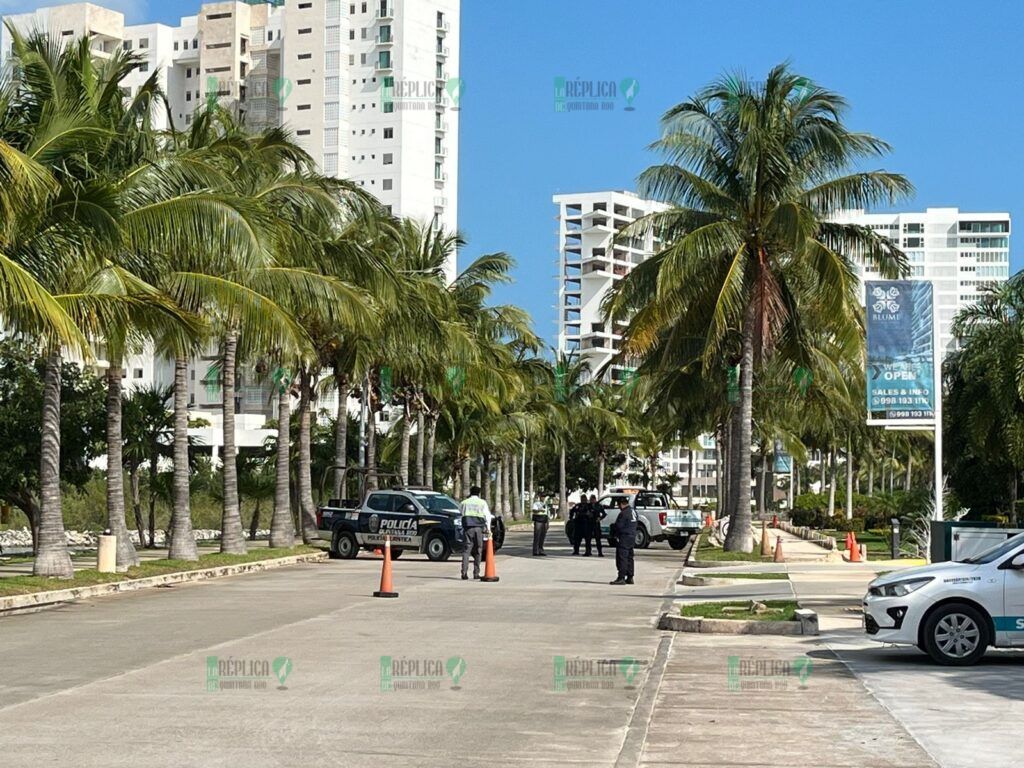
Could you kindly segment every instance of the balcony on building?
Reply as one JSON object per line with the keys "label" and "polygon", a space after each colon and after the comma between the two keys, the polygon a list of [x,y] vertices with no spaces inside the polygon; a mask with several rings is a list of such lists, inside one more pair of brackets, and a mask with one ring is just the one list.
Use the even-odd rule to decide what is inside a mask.
{"label": "balcony on building", "polygon": [[390,20],[394,18],[394,4],[388,0],[379,0],[376,12],[376,18],[379,20]]}
{"label": "balcony on building", "polygon": [[375,37],[375,44],[379,47],[391,47],[394,43],[394,35],[389,29],[387,30],[381,29]]}
{"label": "balcony on building", "polygon": [[612,275],[609,264],[605,261],[593,260],[589,260],[584,266],[582,273],[582,277],[595,277],[606,278]]}
{"label": "balcony on building", "polygon": [[449,55],[449,50],[448,46],[437,46],[436,53],[437,58],[447,58]]}
{"label": "balcony on building", "polygon": [[582,260],[581,250],[577,249],[566,249],[564,258],[566,263],[580,264]]}
{"label": "balcony on building", "polygon": [[441,134],[447,133],[448,128],[448,122],[441,119],[440,115],[437,115],[435,121],[435,132]]}

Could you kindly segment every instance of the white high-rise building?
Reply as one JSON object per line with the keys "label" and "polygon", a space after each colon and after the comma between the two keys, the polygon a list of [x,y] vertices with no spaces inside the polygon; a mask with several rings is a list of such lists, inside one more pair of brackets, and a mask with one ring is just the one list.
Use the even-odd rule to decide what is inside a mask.
{"label": "white high-rise building", "polygon": [[[984,213],[961,212],[958,208],[928,208],[923,212],[893,213],[867,213],[862,210],[844,211],[834,217],[837,222],[862,225],[888,238],[905,252],[910,262],[912,278],[932,280],[934,288],[934,297],[939,325],[937,347],[944,356],[953,346],[951,327],[955,313],[979,300],[981,287],[1006,281],[1009,276],[1010,215],[1006,212]],[[856,267],[861,280],[881,279],[879,274],[861,263]]]}
{"label": "white high-rise building", "polygon": [[[660,243],[652,233],[615,244],[614,237],[626,226],[645,215],[665,209],[665,204],[647,200],[627,191],[598,192],[555,195],[552,200],[558,207],[559,271],[558,326],[558,348],[559,352],[577,354],[587,362],[595,375],[602,372],[606,380],[618,382],[626,380],[632,369],[626,365],[608,365],[621,347],[623,323],[614,324],[605,320],[601,311],[601,303],[615,284],[657,250]],[[713,498],[716,494],[716,448],[713,436],[704,435],[699,438],[700,450],[694,450],[694,491],[696,500]],[[681,486],[686,487],[689,468],[689,452],[687,448],[675,447],[661,455],[660,464],[665,472],[678,474],[682,479]]]}
{"label": "white high-rise building", "polygon": [[[44,31],[54,38],[70,41],[87,36],[96,55],[104,59],[118,50],[132,50],[142,62],[122,83],[126,96],[133,96],[154,72],[167,97],[168,111],[155,104],[153,119],[156,128],[188,128],[198,107],[214,98],[252,128],[285,125],[326,175],[350,179],[378,198],[394,215],[435,223],[452,232],[457,228],[457,202],[460,71],[460,0],[273,0],[269,2],[231,2],[202,3],[196,15],[183,17],[177,26],[154,23],[126,25],[122,13],[90,3],[57,5],[3,17],[21,32]],[[192,431],[217,456],[220,447],[221,397],[216,350],[194,359],[189,372],[189,399],[192,415],[213,425]],[[237,445],[262,446],[266,418],[277,418],[268,386],[253,374],[240,371],[237,386]],[[173,364],[148,352],[125,360],[125,388],[173,384]],[[9,57],[13,41],[5,25],[0,32],[0,60]],[[318,405],[333,412],[337,402],[332,395]],[[457,271],[454,256],[445,271],[451,280]]]}
{"label": "white high-rise building", "polygon": [[[170,114],[155,106],[156,127],[189,126],[196,108],[212,98],[231,108],[250,126],[284,125],[291,129],[297,142],[312,156],[323,173],[353,180],[375,196],[396,215],[435,222],[454,232],[457,227],[457,193],[460,78],[459,73],[460,0],[373,0],[353,3],[336,0],[285,0],[272,2],[220,2],[201,5],[197,15],[182,17],[178,26],[159,24],[126,25],[122,13],[89,3],[52,6],[3,18],[22,32],[40,30],[67,41],[89,35],[93,49],[102,58],[121,48],[135,52],[143,61],[124,82],[125,93],[133,96],[154,71],[167,95]],[[6,27],[0,33],[0,55],[8,57],[12,44]],[[448,265],[449,278],[455,275],[455,262]]]}

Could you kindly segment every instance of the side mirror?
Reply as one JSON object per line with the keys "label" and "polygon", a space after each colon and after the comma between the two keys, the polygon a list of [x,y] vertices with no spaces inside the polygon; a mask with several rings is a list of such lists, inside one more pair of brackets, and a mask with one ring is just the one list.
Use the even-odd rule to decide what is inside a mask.
{"label": "side mirror", "polygon": [[1010,564],[1010,568],[1015,569],[1024,570],[1024,552],[1016,556],[1011,560]]}

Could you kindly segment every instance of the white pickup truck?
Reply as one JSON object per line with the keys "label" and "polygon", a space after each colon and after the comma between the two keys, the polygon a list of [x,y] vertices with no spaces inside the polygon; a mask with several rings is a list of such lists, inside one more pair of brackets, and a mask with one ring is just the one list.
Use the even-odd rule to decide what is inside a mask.
{"label": "white pickup truck", "polygon": [[639,548],[647,548],[651,541],[666,541],[674,549],[683,549],[691,537],[700,531],[702,523],[700,511],[682,509],[672,497],[665,493],[635,488],[611,488],[609,493],[599,499],[600,505],[606,509],[606,515],[602,522],[602,535],[613,544],[609,529],[619,511],[619,500],[624,496],[630,500],[640,520],[637,530],[635,546]]}

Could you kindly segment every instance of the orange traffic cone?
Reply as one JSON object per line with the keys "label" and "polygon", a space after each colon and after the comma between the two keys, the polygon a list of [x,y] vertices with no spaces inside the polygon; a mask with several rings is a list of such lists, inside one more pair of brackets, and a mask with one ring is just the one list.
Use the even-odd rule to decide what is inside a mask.
{"label": "orange traffic cone", "polygon": [[712,527],[713,523],[712,518],[710,514],[708,514],[705,519],[704,526],[709,528]]}
{"label": "orange traffic cone", "polygon": [[390,537],[386,537],[385,540],[380,589],[372,594],[375,597],[390,598],[396,598],[400,595],[393,590],[392,579],[391,548]]}
{"label": "orange traffic cone", "polygon": [[492,539],[489,536],[486,541],[485,556],[485,573],[481,580],[483,582],[498,582],[499,578],[496,573],[495,561],[494,556]]}
{"label": "orange traffic cone", "polygon": [[861,562],[860,550],[860,546],[856,540],[855,534],[852,531],[850,535],[851,540],[849,549],[848,550],[848,562],[855,563]]}
{"label": "orange traffic cone", "polygon": [[772,527],[774,528],[778,528],[779,524],[779,520],[777,514],[773,515]]}
{"label": "orange traffic cone", "polygon": [[766,557],[772,554],[769,537],[767,531],[766,524],[762,521],[761,544],[761,556]]}
{"label": "orange traffic cone", "polygon": [[848,558],[852,545],[852,532],[848,531],[845,538],[845,548]]}
{"label": "orange traffic cone", "polygon": [[781,563],[785,562],[782,545],[782,541],[781,537],[777,537],[776,545],[774,553],[773,561],[777,563]]}

